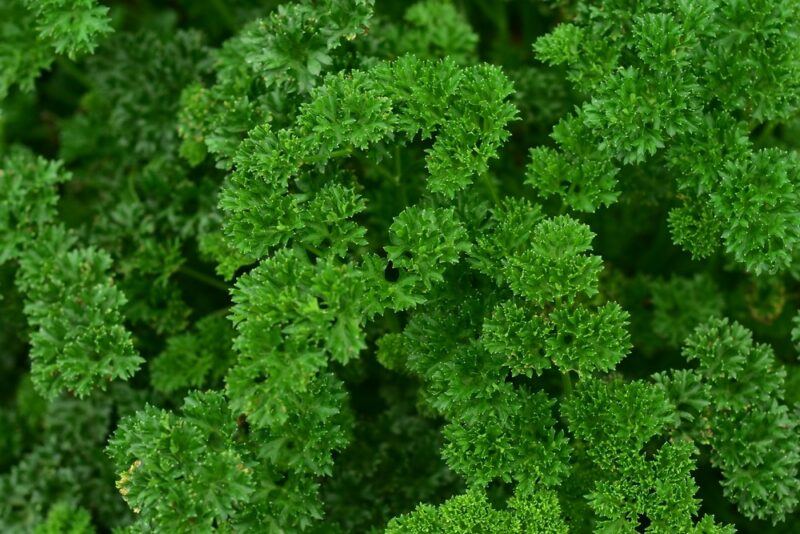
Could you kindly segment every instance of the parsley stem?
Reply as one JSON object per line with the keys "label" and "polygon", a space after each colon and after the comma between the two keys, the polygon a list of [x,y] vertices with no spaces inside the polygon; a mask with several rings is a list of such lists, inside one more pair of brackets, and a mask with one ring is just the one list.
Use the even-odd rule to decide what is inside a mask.
{"label": "parsley stem", "polygon": [[220,308],[214,311],[207,314],[206,317],[214,317],[222,315],[226,315],[231,311],[231,307],[223,307],[225,308]]}
{"label": "parsley stem", "polygon": [[334,159],[351,155],[352,151],[352,147],[347,147],[330,152],[329,157],[330,159]]}
{"label": "parsley stem", "polygon": [[567,371],[562,374],[562,380],[563,392],[565,396],[570,396],[573,389],[573,385],[572,380],[570,375],[570,371]]}
{"label": "parsley stem", "polygon": [[228,285],[213,277],[205,274],[185,265],[181,265],[178,272],[205,284],[227,292],[229,289]]}
{"label": "parsley stem", "polygon": [[[505,42],[509,41],[509,29],[507,13],[505,4],[501,4],[500,2],[487,2],[484,0],[478,0],[477,4],[478,8],[482,11],[485,17],[493,23],[500,37],[501,41]],[[497,9],[499,4],[502,9]]]}
{"label": "parsley stem", "polygon": [[220,17],[226,28],[233,32],[237,31],[238,27],[235,18],[223,0],[211,0],[211,3],[214,9]]}
{"label": "parsley stem", "polygon": [[88,90],[93,84],[87,75],[74,64],[75,63],[62,56],[58,56],[56,60],[56,64],[61,71]]}
{"label": "parsley stem", "polygon": [[322,257],[323,253],[317,248],[312,245],[304,244],[301,246],[307,251],[313,254],[318,257]]}
{"label": "parsley stem", "polygon": [[395,146],[394,154],[395,164],[395,182],[399,189],[401,196],[401,206],[408,206],[407,188],[400,186],[403,172],[403,167],[401,157],[401,148],[399,144]]}
{"label": "parsley stem", "polygon": [[133,172],[128,172],[127,177],[127,184],[128,190],[131,195],[136,202],[140,202],[140,198],[136,189],[135,176]]}
{"label": "parsley stem", "polygon": [[490,194],[495,205],[498,205],[500,202],[500,198],[496,186],[492,181],[487,172],[482,175],[482,180],[486,186]]}

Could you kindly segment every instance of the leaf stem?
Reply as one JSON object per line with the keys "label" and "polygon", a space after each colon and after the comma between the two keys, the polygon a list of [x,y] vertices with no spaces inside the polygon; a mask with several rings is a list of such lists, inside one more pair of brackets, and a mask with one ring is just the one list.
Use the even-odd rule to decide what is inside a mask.
{"label": "leaf stem", "polygon": [[226,315],[231,311],[231,307],[224,307],[216,310],[207,314],[205,317],[214,317],[222,315]]}
{"label": "leaf stem", "polygon": [[571,379],[570,371],[567,371],[562,374],[562,384],[564,396],[571,396],[573,389],[572,377]]}
{"label": "leaf stem", "polygon": [[235,32],[238,28],[235,18],[226,4],[223,0],[211,0],[211,3],[214,9],[220,17],[225,26],[232,32]]}
{"label": "leaf stem", "polygon": [[399,144],[397,144],[394,149],[395,171],[394,182],[395,180],[395,186],[399,189],[401,197],[401,205],[404,207],[408,205],[408,200],[407,187],[402,183],[403,167],[401,157],[401,148]]}
{"label": "leaf stem", "polygon": [[330,152],[328,156],[330,160],[351,155],[352,151],[352,147],[348,147],[340,149]]}
{"label": "leaf stem", "polygon": [[499,205],[500,199],[496,186],[492,181],[487,172],[482,175],[482,180],[486,186],[490,194],[495,205]]}
{"label": "leaf stem", "polygon": [[308,252],[312,253],[313,254],[318,257],[322,257],[323,255],[322,251],[312,245],[307,244],[303,243],[301,246]]}
{"label": "leaf stem", "polygon": [[205,284],[227,292],[229,289],[228,285],[213,277],[205,274],[185,265],[181,265],[178,272]]}
{"label": "leaf stem", "polygon": [[91,88],[93,84],[88,76],[71,61],[62,56],[58,56],[56,59],[56,64],[58,68],[71,78],[87,89]]}
{"label": "leaf stem", "polygon": [[127,184],[128,190],[131,195],[136,202],[140,202],[141,200],[136,189],[135,178],[134,174],[131,170],[127,175]]}
{"label": "leaf stem", "polygon": [[[489,20],[493,23],[497,30],[501,41],[505,42],[509,42],[509,28],[505,4],[501,2],[488,2],[485,0],[478,0],[477,3],[478,7]],[[498,4],[502,8],[498,10]]]}

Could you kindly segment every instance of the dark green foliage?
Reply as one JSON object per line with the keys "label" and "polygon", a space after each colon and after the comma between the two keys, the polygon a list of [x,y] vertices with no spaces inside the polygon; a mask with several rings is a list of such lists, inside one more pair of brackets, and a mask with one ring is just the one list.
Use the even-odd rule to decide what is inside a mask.
{"label": "dark green foliage", "polygon": [[722,241],[728,254],[754,273],[785,271],[798,241],[796,234],[797,159],[793,153],[778,149],[756,150],[746,137],[758,124],[787,118],[797,111],[800,57],[793,41],[798,29],[800,4],[794,0],[776,2],[711,0],[698,2],[643,2],[631,13],[624,2],[611,2],[600,10],[580,1],[576,22],[560,26],[535,42],[536,55],[545,63],[565,66],[570,80],[588,99],[554,128],[553,137],[561,149],[535,148],[531,152],[528,181],[546,195],[559,195],[569,207],[589,212],[618,198],[618,171],[635,177],[635,169],[658,156],[673,170],[676,194],[681,203],[671,215],[674,240],[699,258],[709,255],[715,242]]}
{"label": "dark green foliage", "polygon": [[[148,406],[132,418],[123,420],[109,447],[109,451],[117,465],[130,465],[122,474],[116,484],[124,499],[139,516],[141,523],[175,531],[187,531],[194,527],[207,530],[215,523],[235,518],[238,509],[245,507],[256,490],[252,484],[253,465],[244,454],[231,447],[237,428],[235,420],[230,418],[222,396],[214,393],[200,394],[187,395],[181,417]],[[160,494],[160,498],[153,500],[153,490]],[[134,439],[140,446],[131,446]]]}
{"label": "dark green foliage", "polygon": [[53,397],[66,390],[82,398],[95,388],[105,389],[107,382],[117,378],[129,378],[137,369],[142,360],[135,352],[130,334],[124,327],[119,309],[125,304],[125,297],[113,284],[107,273],[111,265],[111,259],[105,251],[90,248],[75,248],[76,240],[68,230],[53,222],[56,200],[55,185],[70,178],[61,174],[58,167],[19,149],[13,151],[4,162],[1,176],[4,193],[2,207],[5,231],[2,259],[18,259],[17,285],[26,298],[24,309],[29,324],[35,329],[30,336],[31,375],[36,388],[46,396]]}
{"label": "dark green foliage", "polygon": [[18,285],[28,300],[25,309],[29,324],[38,330],[30,334],[32,378],[39,391],[51,397],[64,390],[73,392],[80,397],[84,396],[94,387],[105,388],[105,382],[118,378],[128,379],[138,368],[142,360],[135,352],[130,334],[122,324],[120,309],[125,303],[125,297],[113,284],[106,273],[111,266],[111,260],[107,253],[91,248],[69,250],[75,242],[61,227],[54,227],[38,234],[33,246],[29,247],[19,262]]}
{"label": "dark green foliage", "polygon": [[722,296],[712,280],[708,276],[697,275],[691,278],[673,277],[668,280],[657,280],[652,282],[652,304],[654,309],[653,314],[652,329],[661,338],[672,346],[678,347],[697,325],[712,317],[721,316],[724,305]]}
{"label": "dark green foliage", "polygon": [[[663,431],[669,421],[673,409],[664,393],[659,389],[647,383],[591,380],[577,389],[574,396],[564,404],[563,411],[571,430],[579,440],[586,445],[585,453],[597,468],[593,475],[595,483],[588,496],[589,502],[599,518],[598,529],[605,531],[618,532],[634,531],[642,516],[649,519],[649,530],[655,532],[688,532],[701,531],[703,522],[693,527],[692,516],[697,513],[698,503],[694,496],[697,489],[691,475],[694,465],[692,459],[693,448],[689,443],[681,441],[664,443],[654,453],[646,454],[642,450],[646,444]],[[730,529],[714,527],[712,531],[726,532]]]}
{"label": "dark green foliage", "polygon": [[410,272],[410,281],[407,277],[403,282],[414,283],[418,281],[428,290],[434,283],[443,283],[443,275],[447,265],[458,262],[460,254],[470,250],[465,229],[456,219],[452,209],[421,209],[413,206],[399,214],[390,228],[391,245],[385,247],[388,259],[395,267]]}
{"label": "dark green foliage", "polygon": [[154,389],[160,392],[167,393],[212,385],[219,385],[233,358],[232,342],[233,332],[229,321],[221,314],[212,314],[198,320],[191,331],[179,334],[168,338],[166,348],[150,362],[150,379]]}
{"label": "dark green foliage", "polygon": [[34,435],[26,443],[26,451],[18,457],[18,462],[0,477],[0,529],[9,532],[27,532],[37,528],[48,528],[47,523],[54,526],[67,511],[58,508],[67,508],[75,519],[77,529],[84,514],[79,509],[88,510],[98,523],[110,526],[123,525],[131,519],[123,502],[108,487],[114,484],[115,473],[108,461],[104,449],[116,415],[124,415],[141,408],[141,396],[120,383],[107,392],[82,401],[72,398],[61,397],[51,402],[42,411],[37,405],[42,401],[31,391],[26,389],[23,381],[16,399],[19,413],[26,413],[30,419],[26,423]]}
{"label": "dark green foliage", "polygon": [[675,377],[659,378],[667,392],[673,397],[681,415],[682,425],[698,442],[711,446],[711,462],[722,471],[724,492],[745,514],[779,520],[796,506],[800,487],[797,464],[800,459],[800,446],[796,440],[797,414],[783,403],[785,370],[775,361],[772,349],[765,345],[754,343],[750,332],[740,325],[724,319],[715,319],[698,327],[687,340],[683,353],[689,361],[697,361],[698,369],[689,375],[676,372]]}
{"label": "dark green foliage", "polygon": [[69,180],[70,176],[62,171],[59,164],[46,161],[19,147],[14,147],[6,156],[2,163],[2,173],[0,177],[3,194],[0,215],[2,238],[0,253],[0,261],[4,262],[20,257],[28,241],[32,241],[36,234],[49,225],[55,217],[56,204],[58,199],[55,186],[60,183]]}
{"label": "dark green foliage", "polygon": [[323,5],[315,7],[308,1],[281,6],[269,16],[246,25],[237,36],[226,42],[215,56],[216,83],[207,89],[198,84],[189,86],[182,96],[181,124],[180,131],[183,141],[181,152],[192,164],[199,164],[205,157],[206,150],[219,159],[217,164],[227,166],[239,143],[254,126],[274,120],[283,125],[297,112],[293,110],[319,81],[323,73],[336,64],[342,45],[363,33],[371,15],[372,0],[326,0]]}
{"label": "dark green foliage", "polygon": [[800,192],[800,0],[547,1],[509,0],[176,0],[5,0],[0,8],[0,531],[14,533],[513,533],[785,533],[799,523],[800,467]]}
{"label": "dark green foliage", "polygon": [[50,67],[56,56],[63,54],[71,58],[94,51],[100,39],[111,30],[107,7],[99,4],[94,0],[6,0],[0,8],[0,20],[4,21],[0,28],[0,98],[4,98],[12,86],[16,85],[27,92],[33,89],[35,80],[42,70]]}

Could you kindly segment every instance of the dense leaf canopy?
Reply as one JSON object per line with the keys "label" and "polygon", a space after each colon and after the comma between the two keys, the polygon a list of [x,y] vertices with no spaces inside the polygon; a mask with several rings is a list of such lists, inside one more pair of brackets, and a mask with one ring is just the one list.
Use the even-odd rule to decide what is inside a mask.
{"label": "dense leaf canopy", "polygon": [[1,0],[0,22],[0,531],[42,534],[240,532],[521,533],[790,533],[800,521],[800,74],[800,0],[419,0],[175,0]]}

